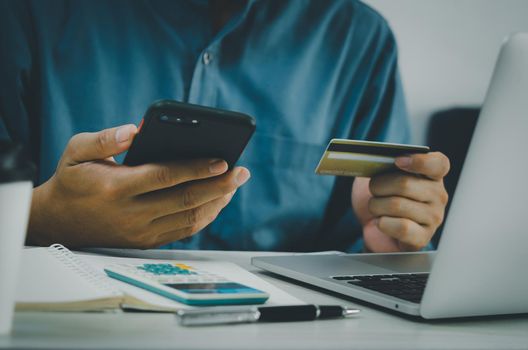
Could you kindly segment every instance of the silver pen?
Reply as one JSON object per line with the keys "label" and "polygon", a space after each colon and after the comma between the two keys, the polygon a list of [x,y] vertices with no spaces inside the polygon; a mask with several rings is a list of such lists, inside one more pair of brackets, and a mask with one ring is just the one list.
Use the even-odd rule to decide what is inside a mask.
{"label": "silver pen", "polygon": [[317,305],[310,304],[306,305],[272,306],[263,306],[259,307],[255,306],[217,307],[183,310],[179,310],[176,314],[179,320],[180,325],[185,326],[196,326],[239,323],[266,322],[282,322],[305,321],[320,319],[341,318],[350,317],[358,314],[361,310],[338,305]]}

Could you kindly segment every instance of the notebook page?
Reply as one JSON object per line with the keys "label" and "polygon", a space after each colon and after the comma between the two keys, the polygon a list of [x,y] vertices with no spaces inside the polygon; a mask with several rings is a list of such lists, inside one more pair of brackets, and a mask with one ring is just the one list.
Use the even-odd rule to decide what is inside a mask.
{"label": "notebook page", "polygon": [[76,259],[68,258],[67,254],[73,254],[68,251],[52,249],[48,248],[29,248],[23,250],[17,288],[17,303],[53,303],[76,302],[99,299],[120,297],[121,293],[117,289],[93,276],[88,266],[84,266]]}

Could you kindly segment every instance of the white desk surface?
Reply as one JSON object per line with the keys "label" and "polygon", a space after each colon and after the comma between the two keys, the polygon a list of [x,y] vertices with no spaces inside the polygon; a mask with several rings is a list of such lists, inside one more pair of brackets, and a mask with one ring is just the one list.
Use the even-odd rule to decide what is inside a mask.
{"label": "white desk surface", "polygon": [[357,318],[306,322],[232,325],[191,328],[180,327],[173,316],[168,314],[130,313],[46,313],[20,312],[15,314],[14,333],[10,336],[0,336],[0,348],[91,349],[315,349],[515,349],[528,349],[528,316],[503,318],[484,318],[465,320],[426,322],[408,319],[378,310],[363,304],[331,295],[290,282],[272,277],[249,265],[250,256],[271,254],[273,253],[191,251],[187,252],[163,251],[143,251],[151,257],[168,258],[176,256],[180,259],[195,258],[205,258],[220,259],[234,262],[254,272],[275,285],[309,303],[328,304],[344,304],[358,307],[363,311]]}

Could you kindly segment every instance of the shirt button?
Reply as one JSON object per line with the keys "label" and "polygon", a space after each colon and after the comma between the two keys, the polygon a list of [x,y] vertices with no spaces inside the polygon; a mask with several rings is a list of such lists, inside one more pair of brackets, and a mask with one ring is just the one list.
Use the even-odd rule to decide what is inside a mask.
{"label": "shirt button", "polygon": [[203,55],[203,62],[206,66],[207,65],[212,61],[213,57],[213,55],[209,52],[205,52]]}

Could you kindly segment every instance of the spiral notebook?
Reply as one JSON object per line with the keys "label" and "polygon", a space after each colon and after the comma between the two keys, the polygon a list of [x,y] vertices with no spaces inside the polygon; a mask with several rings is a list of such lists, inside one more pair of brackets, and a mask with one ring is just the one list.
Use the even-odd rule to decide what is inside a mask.
{"label": "spiral notebook", "polygon": [[[124,258],[96,255],[76,255],[58,243],[46,248],[32,248],[24,249],[22,256],[21,267],[18,280],[16,307],[16,311],[102,311],[123,309],[149,311],[173,312],[185,308],[193,308],[125,283],[107,277],[102,270],[104,266],[114,263],[121,263],[140,264],[145,262],[162,261],[158,260],[130,258]],[[219,261],[195,261],[190,264],[220,274],[233,280],[268,292],[271,296],[267,304],[297,304],[302,302],[238,266],[231,263]]]}
{"label": "spiral notebook", "polygon": [[18,281],[16,310],[21,311],[25,310],[40,311],[101,311],[121,308],[122,303],[144,309],[149,309],[149,303],[125,294],[117,288],[105,277],[98,273],[88,264],[81,260],[62,245],[55,244],[47,248],[32,248],[23,250],[21,268]]}

